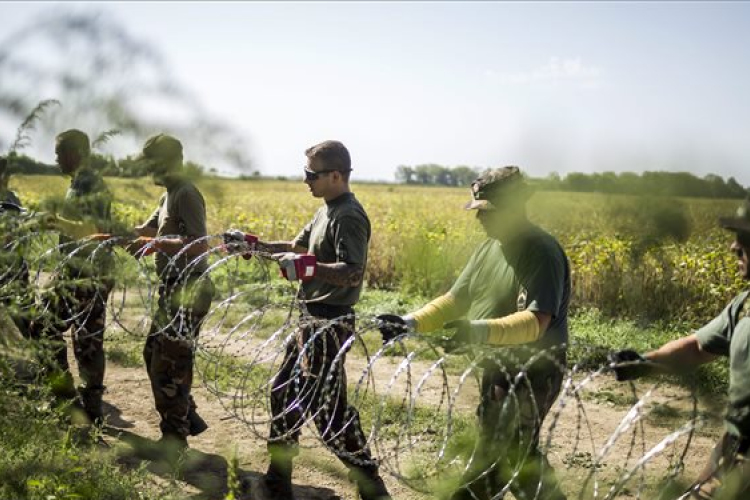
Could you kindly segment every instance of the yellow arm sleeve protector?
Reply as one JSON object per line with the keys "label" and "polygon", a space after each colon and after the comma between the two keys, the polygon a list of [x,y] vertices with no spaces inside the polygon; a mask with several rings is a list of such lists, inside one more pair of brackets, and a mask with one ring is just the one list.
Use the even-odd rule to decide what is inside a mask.
{"label": "yellow arm sleeve protector", "polygon": [[502,318],[487,320],[488,332],[487,343],[491,345],[514,345],[532,342],[536,340],[540,337],[541,333],[538,320],[536,316],[533,312],[527,310],[508,315]]}
{"label": "yellow arm sleeve protector", "polygon": [[415,332],[424,333],[436,330],[442,328],[444,323],[456,319],[460,314],[460,309],[455,299],[451,293],[448,293],[435,299],[410,315],[416,322]]}

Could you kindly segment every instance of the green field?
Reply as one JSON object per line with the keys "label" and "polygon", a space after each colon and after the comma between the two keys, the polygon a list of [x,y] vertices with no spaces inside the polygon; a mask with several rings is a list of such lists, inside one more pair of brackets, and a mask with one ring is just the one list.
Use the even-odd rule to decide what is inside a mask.
{"label": "green field", "polygon": [[[737,200],[662,199],[583,193],[536,192],[528,204],[530,219],[557,236],[567,252],[573,266],[573,309],[596,309],[606,316],[648,322],[700,324],[722,309],[726,301],[743,286],[736,274],[734,261],[728,250],[730,235],[717,228],[716,217],[733,213]],[[461,208],[468,195],[467,189],[392,185],[354,184],[353,189],[369,213],[373,229],[366,280],[369,288],[395,290],[406,296],[432,297],[447,290],[483,233],[471,214]],[[256,180],[203,179],[199,184],[207,200],[210,233],[219,234],[230,227],[251,231],[268,240],[293,238],[322,202],[311,197],[302,182]],[[153,209],[162,190],[147,179],[107,179],[116,196],[115,214],[130,226],[141,222]],[[15,177],[11,184],[30,207],[41,209],[64,193],[65,179],[52,177]]]}

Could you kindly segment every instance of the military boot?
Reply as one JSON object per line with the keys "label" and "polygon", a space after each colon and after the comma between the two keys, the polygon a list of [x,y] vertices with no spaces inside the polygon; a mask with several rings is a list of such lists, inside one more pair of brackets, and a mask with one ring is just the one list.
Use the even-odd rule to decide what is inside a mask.
{"label": "military boot", "polygon": [[204,432],[209,427],[205,420],[198,414],[195,408],[191,408],[188,414],[189,430],[190,436],[196,436]]}
{"label": "military boot", "polygon": [[377,468],[371,468],[353,467],[349,473],[349,479],[355,483],[358,489],[359,497],[363,500],[391,500],[391,496],[378,472]]}
{"label": "military boot", "polygon": [[88,388],[80,388],[79,391],[84,410],[93,423],[98,424],[102,424],[104,421],[104,416],[102,406],[102,397],[105,389],[102,385],[98,387]]}
{"label": "military boot", "polygon": [[259,491],[255,492],[253,498],[257,497],[262,500],[294,500],[292,484],[292,461],[297,452],[296,446],[287,444],[274,443],[268,446],[271,460],[267,471],[263,478],[258,482]]}

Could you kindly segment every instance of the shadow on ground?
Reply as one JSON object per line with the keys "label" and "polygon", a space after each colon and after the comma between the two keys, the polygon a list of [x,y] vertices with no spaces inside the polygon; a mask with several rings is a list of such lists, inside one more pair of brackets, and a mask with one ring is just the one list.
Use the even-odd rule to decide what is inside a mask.
{"label": "shadow on ground", "polygon": [[[103,433],[118,440],[126,445],[118,454],[118,464],[135,470],[145,463],[147,471],[166,479],[178,479],[198,489],[200,493],[187,497],[191,500],[223,500],[228,493],[228,462],[223,456],[203,452],[192,448],[182,451],[178,449],[166,447],[157,441],[146,438],[122,429],[109,426],[103,428]],[[243,484],[252,486],[239,493],[237,500],[276,500],[259,495],[257,485],[262,476],[260,472],[238,469],[238,475]],[[304,486],[294,486],[295,498],[299,500],[335,500],[339,498],[332,489]]]}

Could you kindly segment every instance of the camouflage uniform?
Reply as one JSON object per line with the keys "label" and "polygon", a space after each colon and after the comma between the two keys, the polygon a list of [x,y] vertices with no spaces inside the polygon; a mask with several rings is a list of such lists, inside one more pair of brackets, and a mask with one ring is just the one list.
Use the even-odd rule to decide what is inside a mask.
{"label": "camouflage uniform", "polygon": [[[305,415],[311,416],[326,446],[345,464],[359,484],[362,498],[389,497],[380,477],[378,463],[373,457],[362,429],[358,410],[348,403],[346,374],[344,369],[345,355],[341,350],[352,337],[355,325],[354,306],[359,299],[362,286],[337,286],[315,278],[302,284],[300,298],[306,309],[293,341],[288,344],[282,366],[274,378],[271,396],[272,422],[268,445],[272,463],[266,478],[288,481],[291,474],[291,458],[297,454],[300,431]],[[365,267],[371,230],[370,222],[364,209],[352,192],[346,192],[319,209],[311,221],[292,242],[292,246],[304,247],[322,263],[344,262]],[[372,489],[370,495],[362,491],[363,486]]]}
{"label": "camouflage uniform", "polygon": [[[160,279],[158,304],[144,348],[143,356],[152,387],[156,408],[161,417],[160,428],[164,436],[176,436],[182,438],[196,434],[190,423],[196,416],[196,405],[191,395],[195,345],[204,319],[209,311],[214,291],[213,283],[205,272],[208,266],[206,255],[192,258],[184,254],[176,258],[160,252],[156,256],[156,266]],[[174,173],[166,178],[165,186],[168,190],[162,197],[158,206],[144,226],[156,229],[156,237],[202,238],[207,235],[205,202],[198,188],[188,180]],[[177,154],[182,160],[182,147],[177,140],[168,136],[159,135],[146,142],[143,158],[157,160],[162,158],[172,161]]]}
{"label": "camouflage uniform", "polygon": [[[9,314],[19,331],[25,336],[29,335],[30,320],[29,316],[33,302],[33,293],[29,285],[29,270],[27,262],[24,256],[25,248],[18,240],[22,237],[19,216],[22,214],[11,207],[7,209],[0,208],[0,229],[4,235],[0,242],[0,305],[8,310]],[[21,203],[17,196],[11,191],[6,189],[0,195],[0,202],[11,204],[22,209]]]}
{"label": "camouflage uniform", "polygon": [[[64,333],[72,328],[73,349],[82,383],[79,391],[86,409],[93,418],[99,417],[101,412],[101,397],[105,388],[103,384],[105,371],[104,336],[105,330],[107,301],[114,283],[109,274],[113,267],[112,254],[91,243],[78,243],[61,232],[59,250],[63,261],[58,270],[51,289],[43,298],[42,320],[36,329],[36,335],[53,343],[53,358],[57,369],[61,370],[71,382]],[[66,195],[61,214],[66,219],[76,221],[93,219],[100,229],[111,224],[111,194],[101,176],[88,166],[82,166],[76,171]]]}

